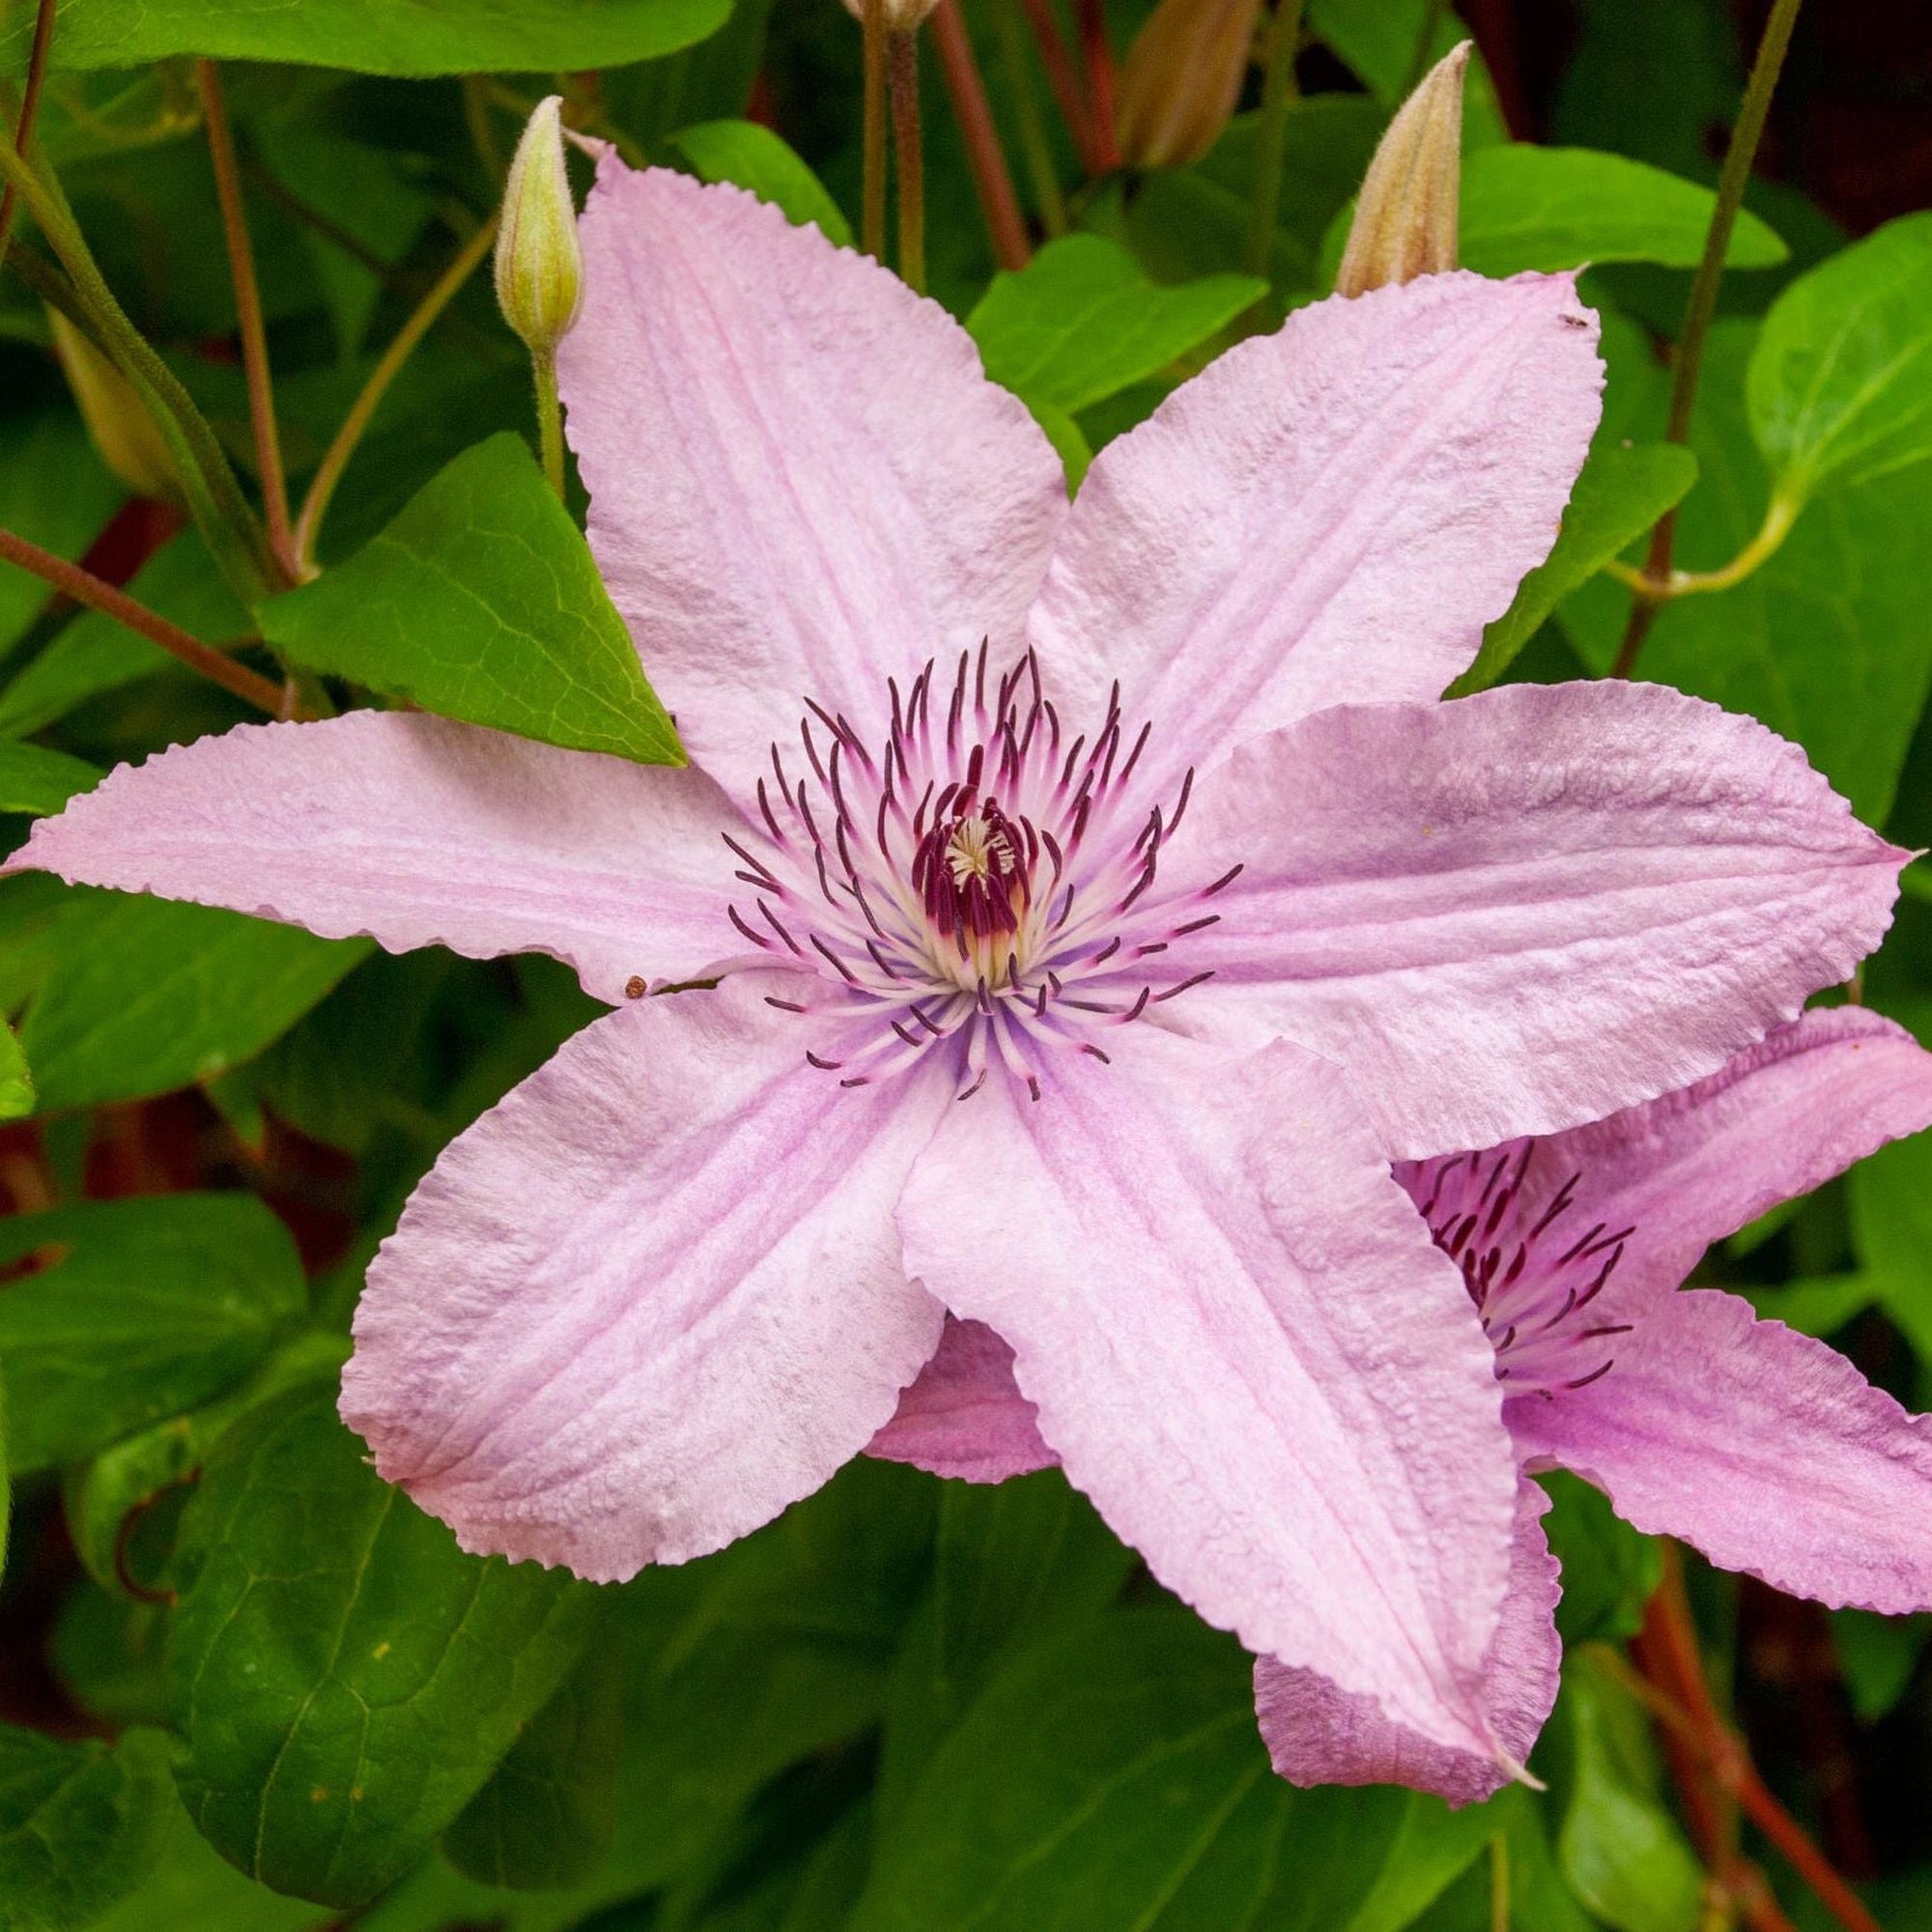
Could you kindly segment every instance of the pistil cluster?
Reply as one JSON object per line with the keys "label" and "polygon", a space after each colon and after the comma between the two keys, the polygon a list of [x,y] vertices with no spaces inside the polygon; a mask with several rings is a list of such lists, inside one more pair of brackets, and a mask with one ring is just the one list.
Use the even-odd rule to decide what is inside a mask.
{"label": "pistil cluster", "polygon": [[1496,1354],[1496,1374],[1514,1395],[1582,1388],[1607,1375],[1614,1365],[1614,1338],[1629,1332],[1631,1324],[1603,1321],[1596,1308],[1635,1229],[1598,1221],[1583,1227],[1575,1204],[1582,1174],[1574,1170],[1548,1199],[1523,1187],[1540,1143],[1530,1139],[1482,1153],[1468,1152],[1397,1167],[1397,1177],[1419,1206],[1435,1244],[1457,1264]]}
{"label": "pistil cluster", "polygon": [[1155,890],[1161,855],[1184,817],[1194,774],[1187,772],[1168,811],[1134,781],[1151,727],[1127,737],[1117,686],[1097,732],[1068,741],[1031,650],[1004,676],[991,677],[986,645],[961,656],[948,693],[928,662],[904,692],[890,680],[891,727],[875,751],[846,719],[811,702],[792,761],[774,744],[771,777],[757,785],[764,840],[730,843],[751,897],[729,909],[738,932],[754,947],[817,976],[810,997],[769,1002],[816,1020],[807,1057],[849,1087],[883,1079],[940,1056],[968,1095],[1000,1068],[1038,1098],[1049,1056],[1065,1048],[1109,1061],[1106,1037],[1211,976],[1184,972],[1184,939],[1219,919],[1208,902],[1240,871],[1237,865],[1206,888],[1165,896]]}

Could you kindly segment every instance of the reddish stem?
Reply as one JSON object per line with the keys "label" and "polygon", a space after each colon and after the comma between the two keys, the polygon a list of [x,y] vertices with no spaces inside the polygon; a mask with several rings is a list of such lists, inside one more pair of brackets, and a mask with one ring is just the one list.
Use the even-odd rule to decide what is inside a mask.
{"label": "reddish stem", "polygon": [[1117,103],[1116,69],[1106,32],[1103,0],[1073,0],[1087,77],[1087,94],[1092,115],[1094,156],[1097,172],[1108,173],[1122,164],[1116,134]]}
{"label": "reddish stem", "polygon": [[[1708,1686],[1676,1548],[1665,1542],[1663,1576],[1646,1609],[1641,1643],[1645,1674],[1663,1695],[1651,1708],[1689,1747],[1718,1791],[1734,1802],[1787,1861],[1845,1932],[1881,1932],[1876,1920],[1811,1838],[1762,1781],[1745,1747],[1721,1716]],[[1719,1868],[1719,1879],[1734,1889],[1767,1932],[1781,1919],[1765,1917],[1766,1901],[1752,1899],[1748,1886],[1736,1883],[1737,1864]],[[1696,1816],[1687,1786],[1687,1812]]]}
{"label": "reddish stem", "polygon": [[280,687],[217,651],[87,571],[5,529],[0,529],[0,558],[35,574],[73,600],[115,619],[184,662],[198,672],[272,716],[280,715],[282,696]]}
{"label": "reddish stem", "polygon": [[[42,91],[49,59],[56,14],[55,0],[40,0],[18,121],[14,138],[14,151],[23,161],[28,159]],[[0,260],[4,260],[15,213],[16,194],[11,182],[0,195]]]}
{"label": "reddish stem", "polygon": [[1091,116],[1069,50],[1050,9],[1049,0],[1021,0],[1036,39],[1048,83],[1072,138],[1083,168],[1090,177],[1100,172]]}
{"label": "reddish stem", "polygon": [[1003,270],[1023,269],[1031,255],[1026,228],[982,80],[956,0],[943,0],[928,20],[948,95],[966,144],[967,156],[996,260]]}

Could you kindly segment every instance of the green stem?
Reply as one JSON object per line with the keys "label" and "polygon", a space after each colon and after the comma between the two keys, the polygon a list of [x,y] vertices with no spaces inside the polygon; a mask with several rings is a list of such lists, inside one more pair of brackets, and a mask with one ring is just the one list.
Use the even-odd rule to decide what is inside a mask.
{"label": "green stem", "polygon": [[1489,1841],[1491,1871],[1491,1932],[1511,1932],[1511,1877],[1507,1836],[1498,1831]]}
{"label": "green stem", "polygon": [[885,260],[886,184],[886,34],[883,0],[865,0],[864,11],[862,245],[866,253],[880,261]]}
{"label": "green stem", "polygon": [[68,274],[71,298],[86,319],[81,326],[135,387],[150,410],[177,466],[188,509],[219,567],[245,605],[286,586],[262,526],[247,501],[216,436],[171,369],[129,320],[102,277],[55,183],[20,158],[8,144],[0,143],[0,173],[13,185]]}
{"label": "green stem", "polygon": [[1288,121],[1297,96],[1294,69],[1301,32],[1304,0],[1280,0],[1270,30],[1257,138],[1253,196],[1247,265],[1256,275],[1267,276],[1278,216]]}
{"label": "green stem", "polygon": [[1034,89],[1028,65],[1026,28],[1017,10],[1017,0],[995,0],[992,13],[1001,46],[1001,60],[1017,126],[1019,141],[1042,226],[1049,239],[1068,233],[1068,213],[1045,123]]}
{"label": "green stem", "polygon": [[1605,566],[1606,573],[1627,585],[1640,599],[1657,605],[1682,596],[1727,590],[1748,578],[1779,549],[1804,506],[1803,497],[1781,494],[1773,497],[1759,530],[1727,565],[1706,572],[1672,569],[1666,580],[1653,580],[1644,572],[1615,561]]}
{"label": "green stem", "polygon": [[305,580],[315,575],[314,553],[321,523],[348,464],[388,388],[418,342],[488,253],[497,226],[494,215],[477,229],[412,312],[371,373],[318,467],[298,517],[294,533],[299,575]]}
{"label": "green stem", "polygon": [[[49,59],[56,14],[56,0],[39,0],[35,30],[13,146],[16,156],[24,162],[30,154],[41,95]],[[0,264],[4,264],[19,199],[12,181],[0,193]]]}
{"label": "green stem", "polygon": [[280,686],[239,664],[84,569],[5,529],[0,527],[0,558],[37,576],[73,601],[107,615],[160,647],[206,677],[272,716],[282,715],[283,692]]}
{"label": "green stem", "polygon": [[887,36],[887,62],[897,180],[898,270],[902,279],[920,295],[926,292],[923,147],[920,113],[917,30],[894,31]]}
{"label": "green stem", "polygon": [[[1747,87],[1742,108],[1721,168],[1715,206],[1702,255],[1693,281],[1680,338],[1665,435],[1666,441],[1686,443],[1694,409],[1704,349],[1715,309],[1728,248],[1802,0],[1775,0]],[[1611,675],[1631,676],[1660,605],[1652,599],[1636,599]],[[1643,574],[1655,583],[1670,580],[1677,513],[1675,506],[1664,514],[1654,529]]]}
{"label": "green stem", "polygon": [[270,545],[283,576],[291,585],[296,578],[285,477],[275,414],[264,320],[235,150],[218,71],[213,61],[202,59],[195,65],[231,271],[258,472]]}
{"label": "green stem", "polygon": [[560,502],[565,498],[564,443],[554,353],[532,351],[532,357],[542,466],[546,477]]}

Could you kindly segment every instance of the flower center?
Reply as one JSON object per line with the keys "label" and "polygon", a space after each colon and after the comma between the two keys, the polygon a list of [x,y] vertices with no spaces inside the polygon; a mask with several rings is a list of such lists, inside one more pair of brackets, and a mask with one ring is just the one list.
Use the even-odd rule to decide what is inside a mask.
{"label": "flower center", "polygon": [[1066,743],[1031,651],[1006,676],[990,681],[984,647],[960,659],[949,697],[929,663],[903,693],[890,682],[891,728],[875,751],[847,721],[813,704],[801,725],[802,773],[774,745],[772,779],[757,787],[765,839],[730,843],[751,899],[728,910],[742,937],[774,959],[814,976],[808,991],[770,1003],[811,1021],[809,1060],[856,1087],[941,1058],[968,1095],[997,1069],[1039,1098],[1048,1057],[1065,1047],[1108,1061],[1101,1038],[1208,978],[1181,964],[1186,936],[1219,920],[1205,904],[1239,872],[1238,865],[1208,888],[1164,895],[1155,891],[1160,856],[1185,814],[1191,771],[1166,813],[1133,780],[1150,728],[1127,741],[1117,689],[1098,730]]}
{"label": "flower center", "polygon": [[1496,1355],[1496,1375],[1515,1393],[1553,1394],[1585,1386],[1609,1373],[1614,1363],[1610,1340],[1630,1331],[1631,1323],[1605,1323],[1595,1306],[1623,1256],[1633,1226],[1611,1230],[1602,1220],[1584,1228],[1574,1202],[1582,1175],[1574,1170],[1551,1195],[1524,1188],[1539,1143],[1531,1139],[1494,1150],[1397,1166],[1397,1177],[1422,1211],[1436,1246],[1457,1263]]}

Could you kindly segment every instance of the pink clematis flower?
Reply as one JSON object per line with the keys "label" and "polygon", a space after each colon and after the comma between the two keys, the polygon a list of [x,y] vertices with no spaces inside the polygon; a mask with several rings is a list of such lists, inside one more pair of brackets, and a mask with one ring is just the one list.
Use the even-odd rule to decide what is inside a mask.
{"label": "pink clematis flower", "polygon": [[[1487,1664],[1488,1709],[1502,1754],[1444,1747],[1318,1672],[1264,1656],[1256,1665],[1257,1711],[1277,1770],[1294,1782],[1406,1782],[1464,1804],[1490,1795],[1534,1744],[1559,1687],[1558,1568],[1540,1526],[1548,1499],[1526,1472],[1565,1466],[1594,1482],[1637,1528],[1687,1540],[1722,1568],[1748,1572],[1792,1594],[1895,1614],[1932,1607],[1932,1417],[1910,1415],[1828,1346],[1757,1316],[1739,1295],[1680,1288],[1707,1247],[1783,1201],[1807,1193],[1888,1141],[1932,1124],[1932,1057],[1893,1023],[1856,1008],[1809,1012],[1695,1086],[1572,1131],[1400,1166],[1396,1171],[1439,1248],[1457,1262],[1491,1346],[1521,1467],[1511,1582]],[[958,1325],[874,1446],[876,1452],[984,1482],[1045,1466],[1055,1460],[1011,1375],[1011,1354],[989,1330]]]}
{"label": "pink clematis flower", "polygon": [[1861,828],[1795,750],[1755,724],[1656,687],[1520,688],[1436,704],[1551,537],[1599,409],[1594,326],[1567,278],[1443,276],[1298,312],[1278,335],[1236,348],[1099,457],[1073,506],[1047,442],[941,309],[745,195],[606,160],[582,225],[585,306],[558,360],[601,567],[691,750],[691,770],[650,770],[408,714],[243,727],[120,773],[36,832],[22,863],[411,946],[555,952],[615,1006],[445,1151],[370,1269],[341,1403],[385,1474],[479,1549],[614,1577],[720,1548],[811,1491],[888,1424],[907,1385],[947,1374],[947,1318],[996,1333],[1069,1477],[1201,1613],[1447,1750],[1501,1752],[1483,1680],[1508,1581],[1518,1471],[1480,1320],[1387,1163],[1569,1126],[1712,1072],[1877,944],[1902,856]]}

